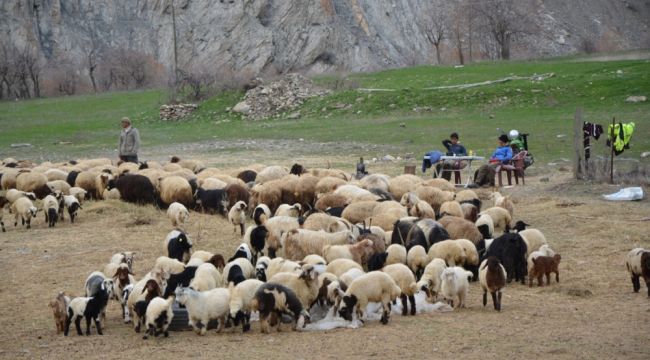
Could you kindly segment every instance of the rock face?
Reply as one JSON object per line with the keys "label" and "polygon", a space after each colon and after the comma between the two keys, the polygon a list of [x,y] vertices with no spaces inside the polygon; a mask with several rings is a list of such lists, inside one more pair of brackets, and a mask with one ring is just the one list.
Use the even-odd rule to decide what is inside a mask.
{"label": "rock face", "polygon": [[[433,50],[423,31],[422,22],[434,11],[449,12],[447,0],[174,0],[179,67],[203,66],[216,71],[223,69],[254,74],[267,70],[282,72],[301,71],[316,73],[338,70],[365,71],[432,62]],[[146,53],[165,68],[170,68],[173,61],[172,0],[4,0],[0,4],[0,34],[19,45],[28,43],[38,48],[44,60],[63,58],[76,64],[84,64],[90,47],[93,43],[101,56],[112,48],[126,48]],[[595,45],[607,42],[618,49],[647,48],[650,43],[648,24],[650,5],[646,0],[613,1],[609,0],[572,1],[560,0],[520,0],[529,2],[532,16],[544,33],[528,36],[513,48],[513,57],[518,58],[572,53],[579,49],[586,34],[594,37]]]}

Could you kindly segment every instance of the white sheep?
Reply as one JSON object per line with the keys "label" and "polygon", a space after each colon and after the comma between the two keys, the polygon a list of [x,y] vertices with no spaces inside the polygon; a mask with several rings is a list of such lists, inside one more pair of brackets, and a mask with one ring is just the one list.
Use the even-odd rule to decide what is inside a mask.
{"label": "white sheep", "polygon": [[270,278],[269,282],[283,285],[290,289],[296,294],[304,309],[309,310],[312,304],[317,300],[319,291],[318,272],[313,265],[306,264],[301,267],[301,274],[291,273],[279,273]]}
{"label": "white sheep", "polygon": [[184,230],[185,225],[190,215],[188,209],[182,204],[178,202],[174,202],[168,206],[167,213],[168,217],[170,220],[173,227],[177,229]]}
{"label": "white sheep", "polygon": [[441,277],[440,293],[453,308],[454,306],[454,300],[457,296],[458,300],[455,307],[457,308],[461,308],[465,307],[465,299],[466,299],[469,286],[468,278],[472,278],[472,273],[458,266],[452,266],[454,267],[449,267],[443,270]]}
{"label": "white sheep", "polygon": [[527,249],[526,256],[530,255],[533,251],[537,251],[543,245],[548,244],[548,243],[544,235],[539,229],[530,228],[519,232],[519,234],[527,245]]}
{"label": "white sheep", "polygon": [[412,271],[404,264],[393,264],[382,267],[382,271],[388,274],[395,282],[401,290],[400,296],[402,304],[402,315],[406,316],[408,312],[407,307],[407,297],[411,308],[410,315],[416,315],[416,306],[414,294],[417,290],[416,280]]}
{"label": "white sheep", "polygon": [[485,239],[489,239],[493,238],[494,230],[494,223],[491,216],[487,214],[483,214],[478,217],[475,223],[477,227]]}
{"label": "white sheep", "polygon": [[367,263],[368,260],[374,252],[374,244],[372,240],[368,239],[365,239],[355,244],[339,245],[327,245],[323,247],[323,257],[329,262],[343,258],[352,260],[362,265]]}
{"label": "white sheep", "polygon": [[417,288],[425,292],[429,301],[432,302],[436,301],[439,291],[440,291],[441,275],[444,269],[447,267],[443,259],[436,258],[429,262],[425,268],[421,278],[417,283]]}
{"label": "white sheep", "polygon": [[302,261],[303,264],[320,265],[326,266],[327,265],[327,261],[322,257],[318,255],[314,254],[310,254],[310,255],[305,256]]}
{"label": "white sheep", "polygon": [[262,225],[266,220],[270,219],[272,214],[270,208],[265,204],[259,204],[254,208],[253,213],[253,219],[256,225]]}
{"label": "white sheep", "polygon": [[193,327],[194,331],[199,335],[205,335],[207,331],[207,326],[210,320],[217,319],[219,320],[217,332],[220,332],[224,325],[226,319],[229,314],[230,292],[225,288],[217,288],[203,292],[199,292],[191,288],[178,287],[175,291],[176,301],[187,308],[189,321],[189,325]]}
{"label": "white sheep", "polygon": [[[268,265],[265,271],[265,275],[266,279],[272,278],[275,274],[287,272],[292,273],[301,273],[301,265],[297,262],[282,258],[278,257],[270,260]],[[265,256],[261,258],[266,258]]]}
{"label": "white sheep", "polygon": [[301,227],[297,218],[285,216],[276,216],[265,221],[263,225],[265,226],[268,232],[265,245],[268,250],[269,257],[282,256],[276,253],[280,250],[283,245],[281,241],[283,234]]}
{"label": "white sheep", "polygon": [[149,280],[155,280],[158,285],[161,294],[164,293],[167,284],[166,280],[169,274],[162,270],[153,268],[153,270],[148,273],[141,279],[133,285],[133,288],[127,300],[127,309],[129,313],[133,315],[133,324],[136,332],[140,332],[140,326],[142,322],[138,314],[135,310],[135,306],[138,301],[144,300],[147,294],[145,286]]}
{"label": "white sheep", "polygon": [[[198,291],[206,291],[215,288],[223,286],[223,278],[222,276],[214,265],[210,263],[201,263],[197,268],[193,279],[190,281],[189,286]],[[190,263],[187,264],[190,266]]]}
{"label": "white sheep", "polygon": [[29,198],[31,200],[36,200],[36,195],[32,192],[27,192],[15,189],[14,190],[13,188],[6,191],[5,196],[6,200],[10,203],[8,204],[13,204],[14,202],[20,198],[25,197]]}
{"label": "white sheep", "polygon": [[396,263],[407,264],[407,250],[403,245],[399,244],[391,244],[386,250],[387,255],[385,265],[396,264]]}
{"label": "white sheep", "polygon": [[383,312],[381,319],[382,324],[387,324],[389,320],[390,310],[390,303],[396,299],[400,294],[401,290],[389,275],[380,271],[372,271],[357,278],[350,284],[345,292],[340,291],[341,300],[338,314],[346,320],[351,321],[353,313],[357,313],[357,318],[362,321],[368,302],[379,302],[382,304]]}
{"label": "white sheep", "polygon": [[282,204],[276,209],[275,216],[288,216],[298,218],[302,213],[302,208],[301,204],[297,203],[296,203],[292,205],[288,204]]}
{"label": "white sheep", "polygon": [[74,196],[78,200],[80,204],[85,200],[88,193],[86,190],[80,187],[71,187],[69,191],[71,196]]}
{"label": "white sheep", "polygon": [[156,259],[154,266],[154,270],[159,270],[164,272],[169,275],[174,274],[181,273],[185,268],[185,264],[182,262],[165,256],[161,256]]}
{"label": "white sheep", "polygon": [[238,279],[241,280],[255,278],[255,269],[252,264],[248,259],[244,258],[236,258],[226,264],[223,270],[223,275],[224,283],[228,283],[234,280],[233,279],[234,273],[231,273],[231,269],[236,266],[240,268],[244,279]]}
{"label": "white sheep", "polygon": [[443,203],[442,203],[439,210],[440,217],[442,217],[446,215],[449,216],[453,216],[457,217],[464,218],[464,215],[460,204],[456,201],[448,201]]}
{"label": "white sheep", "polygon": [[33,204],[29,198],[25,197],[19,197],[15,202],[10,205],[11,212],[15,214],[15,220],[14,225],[17,226],[19,217],[21,219],[22,225],[26,225],[27,230],[31,228],[31,218],[35,218],[38,210]]}
{"label": "white sheep", "polygon": [[332,260],[323,255],[325,246],[351,244],[355,243],[356,238],[351,231],[343,231],[335,233],[330,233],[322,231],[316,231],[300,229],[295,229],[285,233],[282,239],[285,258],[292,260],[301,260],[306,256],[312,254],[323,256],[328,262]]}
{"label": "white sheep", "polygon": [[355,268],[361,270],[363,270],[362,266],[354,261],[349,259],[337,259],[328,263],[325,271],[331,273],[339,277],[345,273],[349,270]]}
{"label": "white sheep", "polygon": [[229,306],[230,312],[230,316],[234,321],[235,325],[239,325],[240,321],[242,324],[242,329],[244,333],[250,330],[250,315],[253,310],[252,303],[256,293],[260,286],[261,286],[265,283],[256,279],[248,279],[236,285],[231,283],[229,287],[230,295],[230,301]]}
{"label": "white sheep", "polygon": [[514,216],[514,205],[512,201],[509,196],[504,196],[498,192],[495,192],[491,194],[490,198],[494,200],[494,206],[503,208],[507,210],[511,216]]}
{"label": "white sheep", "polygon": [[209,262],[210,260],[215,254],[212,253],[207,251],[201,250],[196,250],[198,251],[194,251],[190,257],[190,260],[197,258],[203,261],[204,262]]}
{"label": "white sheep", "polygon": [[156,337],[162,333],[166,337],[170,336],[167,330],[173,318],[174,314],[172,307],[175,298],[171,296],[167,299],[160,297],[154,297],[149,303],[146,310],[145,321],[146,319],[145,326],[146,331],[142,339],[146,339],[150,336],[156,336]]}
{"label": "white sheep", "polygon": [[503,231],[507,229],[511,228],[512,222],[512,217],[509,212],[505,209],[501,207],[492,207],[485,210],[479,214],[479,216],[485,214],[489,215],[493,221],[494,229],[499,229]]}
{"label": "white sheep", "polygon": [[467,257],[463,248],[460,243],[459,243],[454,240],[444,240],[436,243],[431,246],[428,252],[428,256],[430,260],[437,258],[443,259],[449,266],[453,266],[460,265],[465,263]]}
{"label": "white sheep", "polygon": [[355,279],[366,273],[362,269],[356,268],[351,268],[340,276],[341,277],[338,277],[340,283],[342,283],[346,285],[346,286],[352,283]]}
{"label": "white sheep", "polygon": [[415,275],[418,280],[420,279],[425,268],[430,261],[427,253],[424,247],[417,245],[408,250],[407,257],[407,265]]}
{"label": "white sheep", "polygon": [[228,220],[230,224],[234,226],[234,232],[236,233],[238,227],[242,236],[244,235],[244,231],[246,218],[246,212],[247,204],[243,201],[237,201],[231,208],[228,213]]}
{"label": "white sheep", "polygon": [[[45,220],[48,224],[49,227],[53,227],[56,223],[59,218],[59,199],[52,195],[47,195],[43,200],[42,206],[45,216]],[[59,193],[59,197],[61,196]]]}
{"label": "white sheep", "polygon": [[[74,223],[74,219],[76,218],[78,210],[82,209],[81,205],[79,201],[75,196],[69,195],[64,195],[63,200],[64,208],[67,209],[68,213],[70,217],[71,223]],[[64,220],[64,213],[65,212],[61,211],[60,216],[61,220]]]}

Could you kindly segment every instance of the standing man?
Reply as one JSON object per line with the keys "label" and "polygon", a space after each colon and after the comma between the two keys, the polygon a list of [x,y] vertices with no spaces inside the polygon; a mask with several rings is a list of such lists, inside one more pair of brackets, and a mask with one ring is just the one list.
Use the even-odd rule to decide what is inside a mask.
{"label": "standing man", "polygon": [[138,163],[138,157],[137,155],[140,143],[140,139],[138,130],[131,126],[131,120],[127,117],[123,117],[121,121],[121,125],[122,129],[120,136],[119,145],[119,158],[125,162],[129,162]]}

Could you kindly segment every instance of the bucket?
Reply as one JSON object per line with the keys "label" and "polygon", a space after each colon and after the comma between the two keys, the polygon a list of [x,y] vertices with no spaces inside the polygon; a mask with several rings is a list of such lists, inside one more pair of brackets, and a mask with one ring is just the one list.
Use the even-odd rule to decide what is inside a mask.
{"label": "bucket", "polygon": [[410,174],[415,175],[416,167],[415,165],[405,165],[404,168],[404,174]]}

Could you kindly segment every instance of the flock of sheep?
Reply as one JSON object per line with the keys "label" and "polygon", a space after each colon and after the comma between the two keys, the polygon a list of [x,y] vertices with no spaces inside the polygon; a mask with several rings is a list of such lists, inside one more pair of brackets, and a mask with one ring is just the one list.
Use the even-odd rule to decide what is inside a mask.
{"label": "flock of sheep", "polygon": [[[510,281],[542,285],[544,276],[548,286],[553,272],[558,283],[561,256],[552,250],[542,232],[514,219],[514,203],[506,196],[485,190],[458,190],[444,179],[422,179],[413,175],[388,176],[374,173],[357,180],[336,169],[306,169],[296,163],[290,170],[279,166],[251,166],[231,173],[204,166],[200,161],[173,159],[169,164],[150,163],[113,165],[109,159],[84,160],[57,164],[4,160],[0,180],[5,195],[0,198],[3,213],[6,204],[14,217],[29,229],[31,220],[42,208],[49,226],[55,226],[67,211],[72,222],[85,199],[113,199],[165,208],[174,229],[163,239],[163,252],[147,275],[136,281],[132,269],[135,254],[126,250],[113,255],[101,270],[89,274],[85,284],[86,296],[70,299],[62,293],[50,303],[58,330],[68,334],[72,321],[81,336],[80,321],[85,318],[87,336],[93,320],[100,335],[107,302],[113,299],[121,303],[124,322],[132,322],[136,332],[145,331],[144,337],[166,335],[175,315],[186,311],[190,326],[202,336],[216,319],[218,331],[225,326],[242,326],[243,332],[250,329],[251,313],[258,311],[262,333],[290,319],[295,330],[314,320],[313,306],[328,308],[328,318],[341,318],[348,321],[369,319],[369,303],[380,303],[382,324],[388,323],[392,307],[399,297],[404,315],[417,313],[416,293],[425,294],[428,302],[442,301],[456,308],[465,307],[470,280],[480,282],[485,307],[490,293],[495,310],[501,311],[501,292]],[[223,215],[242,236],[242,243],[231,256],[194,249],[185,229],[191,210]],[[627,263],[635,291],[639,292],[641,276],[650,286],[650,251],[636,248],[628,254]],[[39,198],[40,208],[33,204]]]}

